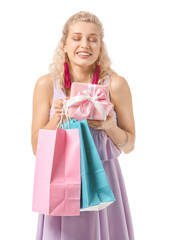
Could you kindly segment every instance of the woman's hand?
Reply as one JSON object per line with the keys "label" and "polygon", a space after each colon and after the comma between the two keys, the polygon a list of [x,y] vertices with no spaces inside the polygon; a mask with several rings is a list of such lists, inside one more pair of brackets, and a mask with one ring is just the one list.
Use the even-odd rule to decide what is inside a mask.
{"label": "woman's hand", "polygon": [[98,120],[87,120],[89,126],[95,129],[96,130],[102,130],[107,131],[111,128],[116,125],[113,119],[113,114],[114,113],[110,112],[107,117],[106,121],[102,120],[104,121]]}
{"label": "woman's hand", "polygon": [[[57,121],[59,122],[61,118],[62,113],[63,103],[64,99],[61,99],[59,98],[55,100],[54,104],[55,114],[57,117]],[[63,112],[63,118],[67,117],[65,116],[65,112]],[[66,97],[65,100],[68,100],[69,98],[70,97]]]}

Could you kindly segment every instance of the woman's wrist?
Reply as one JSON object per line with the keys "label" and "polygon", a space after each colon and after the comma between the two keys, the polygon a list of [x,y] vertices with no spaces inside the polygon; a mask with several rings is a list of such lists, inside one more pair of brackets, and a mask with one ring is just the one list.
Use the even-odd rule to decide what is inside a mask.
{"label": "woman's wrist", "polygon": [[116,144],[116,145],[118,148],[122,148],[126,146],[129,141],[129,134],[124,130],[122,131],[124,131],[126,135],[126,139],[124,143],[120,144]]}
{"label": "woman's wrist", "polygon": [[105,129],[105,133],[110,137],[113,142],[117,147],[122,148],[126,146],[128,144],[129,140],[129,134],[124,130],[119,127],[115,124],[112,124],[114,125],[110,125],[112,126]]}

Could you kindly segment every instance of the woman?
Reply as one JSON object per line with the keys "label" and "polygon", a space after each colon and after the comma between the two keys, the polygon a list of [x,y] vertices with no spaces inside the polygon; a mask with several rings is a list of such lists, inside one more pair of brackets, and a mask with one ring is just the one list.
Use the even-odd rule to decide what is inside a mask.
{"label": "woman", "polygon": [[122,174],[118,161],[118,157],[121,152],[128,153],[134,149],[135,137],[135,128],[132,104],[131,92],[126,80],[111,69],[110,62],[103,40],[103,28],[101,23],[96,16],[88,12],[79,12],[68,19],[62,30],[63,35],[55,51],[53,61],[49,67],[50,73],[38,79],[35,86],[33,98],[32,139],[32,144],[33,152],[36,156],[36,151],[39,128],[50,129],[56,129],[61,117],[63,102],[64,98],[69,98],[72,81],[86,83],[98,82],[98,84],[107,84],[109,88],[109,92],[110,100],[113,104],[113,108],[106,121],[87,120],[93,138],[97,148],[105,170],[108,180],[116,199],[114,203],[101,211],[81,212],[80,216],[51,216],[39,214],[37,234],[37,240],[133,240],[134,238],[132,223],[128,201]]}

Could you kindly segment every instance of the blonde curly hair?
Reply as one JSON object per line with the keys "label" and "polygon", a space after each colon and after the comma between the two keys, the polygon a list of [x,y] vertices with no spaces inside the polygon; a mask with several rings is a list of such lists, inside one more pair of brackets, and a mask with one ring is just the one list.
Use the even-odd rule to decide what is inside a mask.
{"label": "blonde curly hair", "polygon": [[93,14],[89,12],[81,11],[80,11],[69,18],[63,27],[62,32],[62,37],[59,42],[54,52],[53,58],[53,62],[49,64],[49,70],[53,75],[57,82],[60,87],[64,89],[64,68],[65,54],[63,50],[63,46],[66,40],[68,35],[69,27],[79,21],[89,22],[94,23],[99,27],[100,31],[101,44],[102,50],[102,54],[100,60],[100,75],[98,84],[101,84],[104,79],[108,74],[115,73],[115,71],[111,69],[111,61],[109,57],[108,56],[107,50],[105,44],[103,40],[104,36],[104,30],[102,24],[98,18]]}

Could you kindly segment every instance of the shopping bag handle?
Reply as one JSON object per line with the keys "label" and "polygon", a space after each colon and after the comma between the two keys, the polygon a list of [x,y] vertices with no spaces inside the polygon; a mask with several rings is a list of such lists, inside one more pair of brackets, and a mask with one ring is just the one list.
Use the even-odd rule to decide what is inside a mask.
{"label": "shopping bag handle", "polygon": [[[56,128],[62,127],[61,126],[62,123],[64,125],[67,121],[68,123],[68,129],[69,127],[69,121],[70,119],[68,115],[68,107],[66,103],[68,101],[64,99],[63,104],[61,117],[60,121],[57,126]],[[63,114],[65,111],[66,119],[63,118]]]}

